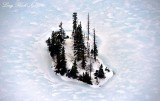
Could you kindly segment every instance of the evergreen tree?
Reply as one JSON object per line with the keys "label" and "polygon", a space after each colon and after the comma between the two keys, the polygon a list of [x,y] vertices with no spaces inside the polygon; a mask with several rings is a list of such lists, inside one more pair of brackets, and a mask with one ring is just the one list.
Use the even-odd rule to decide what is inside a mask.
{"label": "evergreen tree", "polygon": [[89,33],[90,35],[89,28],[90,30],[89,26],[90,24],[89,17],[89,12],[88,14],[88,19],[87,28],[88,34],[87,38],[89,41]]}
{"label": "evergreen tree", "polygon": [[83,72],[83,82],[85,82],[89,84],[92,84],[91,79],[89,75],[89,73],[85,72],[85,75]]}
{"label": "evergreen tree", "polygon": [[55,36],[56,38],[54,31],[52,31],[52,33],[51,38],[50,38],[46,41],[48,45],[48,48],[50,52],[51,57],[54,57],[56,54],[56,43]]}
{"label": "evergreen tree", "polygon": [[79,75],[79,76],[78,80],[83,81],[83,75]]}
{"label": "evergreen tree", "polygon": [[55,66],[55,71],[56,73],[60,73],[61,68],[60,61],[60,56],[58,55],[56,59],[57,59],[56,68]]}
{"label": "evergreen tree", "polygon": [[73,29],[72,36],[74,37],[77,27],[77,13],[75,11],[73,14]]}
{"label": "evergreen tree", "polygon": [[89,58],[90,54],[90,49],[89,38],[90,30],[89,32],[90,26],[89,14],[88,12],[88,16],[87,29],[88,33],[87,38],[87,55]]}
{"label": "evergreen tree", "polygon": [[55,48],[56,56],[57,64],[55,69],[57,69],[55,71],[57,72],[55,73],[60,73],[61,69],[61,59],[62,45],[62,38],[59,31],[57,32],[55,32],[56,37],[55,37],[54,41],[55,39]]}
{"label": "evergreen tree", "polygon": [[93,54],[94,52],[93,56],[94,54],[94,58],[96,61],[96,55],[97,57],[98,53],[96,42],[95,29],[94,30],[94,41],[93,46],[94,44],[93,49]]}
{"label": "evergreen tree", "polygon": [[62,42],[64,42],[65,34],[64,29],[62,27],[62,23],[63,25],[62,21],[59,26],[60,27],[59,32],[60,30],[60,34],[62,38]]}
{"label": "evergreen tree", "polygon": [[83,35],[81,23],[80,23],[77,28],[76,33],[74,36],[74,45],[73,43],[74,49],[74,56],[76,56],[76,58],[78,61],[82,60],[85,53],[85,50],[86,48],[84,44],[84,40]]}
{"label": "evergreen tree", "polygon": [[80,23],[77,27],[77,13],[73,13],[73,30],[72,34],[74,41],[73,45],[74,49],[74,55],[78,61],[82,60],[83,59],[84,60],[83,63],[83,67],[85,67],[85,58],[84,59],[85,49],[84,51],[85,47],[84,42],[84,38],[82,30],[81,21]]}
{"label": "evergreen tree", "polygon": [[71,69],[70,73],[70,77],[74,78],[74,79],[78,77],[77,73],[78,75],[78,73],[76,60],[75,60]]}
{"label": "evergreen tree", "polygon": [[51,36],[51,41],[52,45],[56,45],[56,34],[53,30]]}
{"label": "evergreen tree", "polygon": [[60,74],[63,75],[67,72],[66,64],[65,51],[64,47],[63,46],[62,51],[60,61],[60,65],[61,71],[60,69]]}
{"label": "evergreen tree", "polygon": [[76,56],[77,52],[77,46],[78,48],[77,43],[77,13],[75,13],[77,12],[73,13],[73,30],[72,34],[73,40],[74,44],[73,42],[74,52],[74,56]]}
{"label": "evergreen tree", "polygon": [[98,82],[98,78],[103,79],[101,78],[105,78],[104,70],[103,69],[103,65],[101,63],[99,70],[96,70],[94,74],[97,84]]}
{"label": "evergreen tree", "polygon": [[84,42],[82,42],[83,46],[82,44],[82,69],[85,69],[86,65],[86,59],[85,52],[86,48],[85,47]]}
{"label": "evergreen tree", "polygon": [[52,58],[56,57],[56,62],[57,62],[55,70],[56,73],[61,73],[59,74],[64,75],[66,72],[67,71],[66,66],[65,52],[64,47],[62,48],[63,43],[64,45],[64,41],[65,33],[62,27],[62,21],[59,26],[60,28],[60,30],[55,32],[53,30],[51,37],[52,38],[50,38],[46,41],[49,48],[50,54]]}
{"label": "evergreen tree", "polygon": [[94,55],[94,51],[95,50],[91,49],[91,55]]}
{"label": "evergreen tree", "polygon": [[[83,53],[82,62],[82,69],[85,69],[86,65],[86,60],[85,53]],[[83,50],[83,52],[84,52],[84,51]]]}
{"label": "evergreen tree", "polygon": [[56,57],[57,62],[56,63],[55,71],[56,73],[60,73],[61,71],[61,64],[60,57],[59,53]]}
{"label": "evergreen tree", "polygon": [[62,42],[62,38],[59,31],[58,32],[54,32],[53,30],[51,37],[52,38],[50,38],[46,41],[50,52],[51,57],[53,58],[53,57],[58,55],[59,54]]}
{"label": "evergreen tree", "polygon": [[94,74],[97,84],[98,82],[99,71],[97,69],[96,72]]}
{"label": "evergreen tree", "polygon": [[99,71],[98,75],[99,73],[98,77],[101,78],[105,78],[105,75],[103,70],[103,66],[102,63],[99,69]]}

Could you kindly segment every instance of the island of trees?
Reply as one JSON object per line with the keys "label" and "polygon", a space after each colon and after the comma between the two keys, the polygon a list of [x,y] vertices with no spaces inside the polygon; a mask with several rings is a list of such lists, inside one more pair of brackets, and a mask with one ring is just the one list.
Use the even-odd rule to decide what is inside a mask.
{"label": "island of trees", "polygon": [[[98,51],[96,39],[96,33],[94,28],[92,33],[90,33],[90,24],[89,15],[88,13],[87,30],[87,34],[86,34],[83,32],[81,22],[78,22],[77,13],[75,13],[77,12],[73,13],[73,29],[70,33],[70,35],[71,36],[67,35],[62,26],[62,21],[59,25],[59,30],[57,31],[52,31],[51,37],[49,37],[46,41],[51,58],[52,56],[53,62],[54,64],[53,69],[57,75],[65,76],[69,78],[75,79],[92,85],[94,84],[98,85],[100,82],[106,78],[107,74],[111,72],[109,68],[105,67],[104,66],[99,60],[97,56],[98,56]],[[67,48],[69,50],[66,52]]]}

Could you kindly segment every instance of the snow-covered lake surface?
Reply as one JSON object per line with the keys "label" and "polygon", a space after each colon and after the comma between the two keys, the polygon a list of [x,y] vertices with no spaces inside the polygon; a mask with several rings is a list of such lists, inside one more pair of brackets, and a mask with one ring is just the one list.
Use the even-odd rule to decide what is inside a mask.
{"label": "snow-covered lake surface", "polygon": [[[160,17],[160,1],[158,0],[115,0],[76,0],[72,1],[66,0],[26,0],[1,0],[0,3],[0,73],[0,101],[160,101],[160,77],[159,75],[160,71]],[[51,60],[44,42],[44,44],[40,43],[46,36],[50,36],[52,30],[58,29],[58,25],[62,21],[65,30],[72,30],[72,13],[76,11],[78,13],[78,17],[82,22],[82,28],[86,31],[87,15],[89,11],[91,20],[91,28],[96,28],[97,39],[99,47],[99,57],[103,60],[104,64],[113,70],[116,74],[110,81],[100,88],[92,88],[87,85],[64,81],[55,75],[51,69]]]}

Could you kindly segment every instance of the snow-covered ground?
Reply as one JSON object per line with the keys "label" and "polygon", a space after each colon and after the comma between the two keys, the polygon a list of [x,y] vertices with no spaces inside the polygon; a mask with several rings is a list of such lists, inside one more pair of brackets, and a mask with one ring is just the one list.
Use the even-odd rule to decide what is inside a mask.
{"label": "snow-covered ground", "polygon": [[[0,101],[69,101],[67,100],[74,101],[160,101],[160,75],[159,77],[160,69],[160,34],[159,36],[160,28],[160,0],[135,0],[131,1],[127,0],[86,0],[76,0],[72,1],[66,0],[26,0],[1,0],[0,3],[0,77]],[[50,36],[52,30],[57,29],[60,22],[63,21],[63,26],[65,30],[72,30],[72,13],[76,11],[78,13],[78,17],[82,22],[82,26],[84,30],[86,29],[87,13],[90,12],[91,24],[91,28],[96,28],[96,33],[98,37],[99,55],[101,59],[103,59],[104,64],[115,71],[116,75],[106,84],[100,88],[92,88],[85,84],[81,84],[73,82],[68,82],[62,80],[54,74],[50,67],[51,65],[51,59],[44,44],[37,43],[46,36]]]}

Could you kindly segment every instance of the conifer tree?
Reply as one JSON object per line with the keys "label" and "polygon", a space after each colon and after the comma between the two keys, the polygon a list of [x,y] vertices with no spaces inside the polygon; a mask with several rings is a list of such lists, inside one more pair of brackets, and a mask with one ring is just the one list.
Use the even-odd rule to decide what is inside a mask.
{"label": "conifer tree", "polygon": [[55,66],[55,71],[56,73],[60,73],[61,67],[60,63],[61,65],[60,60],[60,56],[58,54],[56,60],[57,58],[56,68]]}
{"label": "conifer tree", "polygon": [[56,37],[54,37],[56,38],[52,40],[55,40],[55,44],[53,45],[55,45],[55,49],[56,55],[57,64],[55,69],[57,69],[55,71],[57,72],[55,73],[60,73],[61,69],[61,59],[62,45],[62,39],[61,41],[62,38],[60,32],[58,31],[59,32],[55,32]]}
{"label": "conifer tree", "polygon": [[93,54],[94,52],[93,56],[94,54],[94,60],[96,60],[96,55],[97,57],[98,53],[96,42],[95,29],[93,30],[94,34],[94,41],[93,46],[94,44],[93,49]]}
{"label": "conifer tree", "polygon": [[80,23],[77,28],[76,33],[74,37],[74,46],[73,44],[74,48],[74,56],[76,56],[76,58],[78,61],[82,60],[85,53],[85,50],[86,48],[84,44],[84,40],[83,35],[81,23]]}
{"label": "conifer tree", "polygon": [[79,76],[78,80],[83,81],[83,75],[79,75]]}
{"label": "conifer tree", "polygon": [[89,12],[88,14],[88,19],[87,28],[88,34],[87,38],[89,41],[89,33],[90,35],[89,28],[90,30],[89,26],[90,24],[89,17]]}
{"label": "conifer tree", "polygon": [[61,71],[61,67],[60,56],[58,55],[56,59],[57,60],[55,70],[56,73],[60,73]]}
{"label": "conifer tree", "polygon": [[85,50],[86,52],[86,48],[84,44],[84,38],[82,38],[82,44],[81,42],[82,46],[82,69],[85,69],[86,65],[86,55],[85,57],[86,54]]}
{"label": "conifer tree", "polygon": [[90,47],[89,44],[90,46],[89,42],[89,38],[90,30],[89,32],[90,27],[89,24],[90,26],[89,14],[88,12],[88,16],[87,29],[88,34],[87,37],[87,55],[89,58],[90,54]]}
{"label": "conifer tree", "polygon": [[51,57],[54,57],[56,54],[56,47],[55,49],[56,45],[56,43],[55,36],[56,38],[55,33],[56,32],[52,31],[51,38],[50,38],[46,41],[48,46],[48,48],[50,52]]}
{"label": "conifer tree", "polygon": [[77,13],[75,11],[73,14],[73,29],[72,36],[74,37],[77,27]]}
{"label": "conifer tree", "polygon": [[97,69],[96,72],[94,74],[97,84],[98,82],[99,71]]}
{"label": "conifer tree", "polygon": [[65,48],[63,46],[60,59],[60,65],[61,71],[60,69],[60,74],[63,75],[67,72],[66,63],[65,52]]}
{"label": "conifer tree", "polygon": [[62,38],[62,42],[64,42],[65,34],[64,30],[62,26],[63,23],[61,22],[59,26],[60,27],[59,31]]}
{"label": "conifer tree", "polygon": [[75,79],[76,78],[78,77],[77,73],[78,74],[77,66],[76,59],[75,59],[72,67],[70,72],[70,76]]}
{"label": "conifer tree", "polygon": [[77,12],[73,13],[73,29],[72,33],[73,41],[74,55],[75,57],[77,53],[77,46],[78,48],[77,43],[77,13],[75,13]]}
{"label": "conifer tree", "polygon": [[90,79],[91,77],[92,66],[91,59],[91,54],[89,57],[89,63],[90,75]]}
{"label": "conifer tree", "polygon": [[85,82],[89,84],[92,84],[91,77],[90,79],[89,73],[85,72],[85,75],[83,72],[83,82]]}
{"label": "conifer tree", "polygon": [[85,69],[86,63],[85,50],[83,48],[83,52],[82,55],[83,53],[82,60],[82,69]]}
{"label": "conifer tree", "polygon": [[99,73],[98,77],[101,78],[105,78],[105,75],[103,70],[103,66],[102,63],[99,69],[99,71],[98,75]]}

